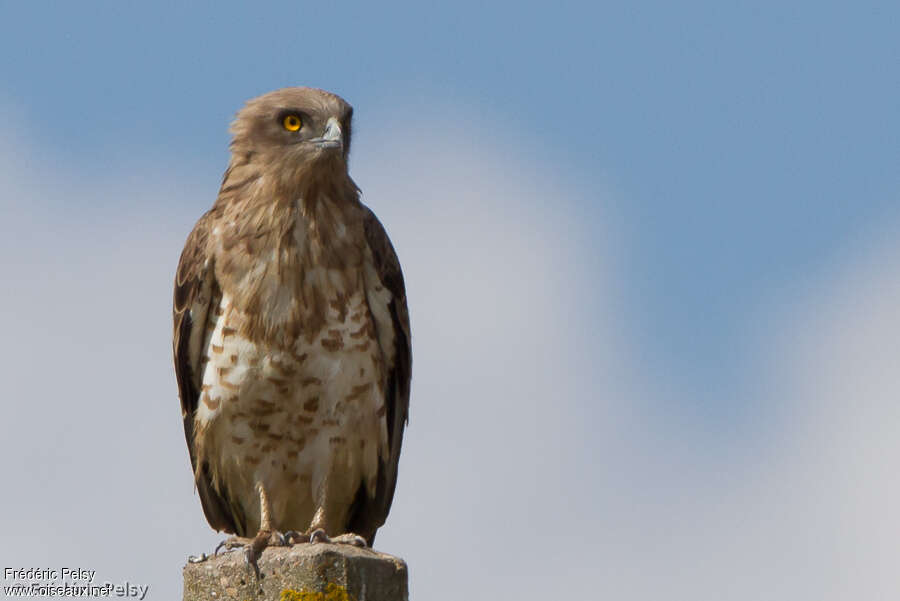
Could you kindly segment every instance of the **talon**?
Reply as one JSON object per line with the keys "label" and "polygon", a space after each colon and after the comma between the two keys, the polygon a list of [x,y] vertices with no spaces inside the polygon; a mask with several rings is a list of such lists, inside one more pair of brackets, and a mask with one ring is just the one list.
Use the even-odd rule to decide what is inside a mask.
{"label": "talon", "polygon": [[244,557],[247,564],[252,567],[258,581],[262,579],[258,561],[265,549],[270,546],[280,544],[284,545],[286,544],[284,535],[277,531],[266,529],[262,529],[251,539],[240,537],[233,537],[224,543],[226,547],[235,548],[243,548],[244,552]]}
{"label": "talon", "polygon": [[258,560],[259,554],[254,551],[253,545],[245,547],[245,562],[253,568],[257,581],[261,579],[259,566],[258,565]]}
{"label": "talon", "polygon": [[309,537],[309,543],[330,543],[331,540],[323,529],[318,528],[312,532]]}

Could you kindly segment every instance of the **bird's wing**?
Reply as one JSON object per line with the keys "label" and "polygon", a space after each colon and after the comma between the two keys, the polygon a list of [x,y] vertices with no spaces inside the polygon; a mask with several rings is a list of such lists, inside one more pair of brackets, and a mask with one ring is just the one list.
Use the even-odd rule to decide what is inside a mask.
{"label": "bird's wing", "polygon": [[219,297],[218,288],[213,271],[211,258],[207,254],[207,243],[212,215],[211,211],[201,218],[187,239],[176,273],[173,306],[174,329],[173,334],[173,345],[175,369],[181,403],[184,429],[196,483],[206,518],[214,529],[236,533],[235,519],[228,500],[227,492],[221,486],[217,489],[213,486],[207,465],[198,466],[194,426],[194,418],[200,396],[202,372],[202,356],[207,351],[203,348],[207,337],[208,319],[212,303]]}
{"label": "bird's wing", "polygon": [[381,283],[390,293],[392,298],[388,307],[392,324],[375,324],[379,327],[392,327],[394,334],[394,361],[388,365],[388,379],[385,398],[389,454],[386,459],[380,459],[375,498],[370,498],[365,492],[365,486],[361,488],[353,507],[348,530],[365,537],[371,547],[377,528],[384,524],[392,502],[395,488],[403,434],[408,417],[411,374],[411,349],[410,328],[404,281],[399,262],[392,245],[382,225],[372,212],[366,208],[365,229],[366,238],[374,259],[377,273]]}

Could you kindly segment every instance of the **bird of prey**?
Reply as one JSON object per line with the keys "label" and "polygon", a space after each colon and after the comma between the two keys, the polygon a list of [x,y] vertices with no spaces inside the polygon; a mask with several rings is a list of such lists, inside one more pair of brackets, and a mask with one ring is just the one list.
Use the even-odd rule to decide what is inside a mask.
{"label": "bird of prey", "polygon": [[385,522],[394,494],[402,438],[408,414],[411,371],[410,329],[403,278],[397,256],[380,221],[359,199],[360,192],[348,173],[352,107],[341,98],[323,90],[299,87],[276,90],[245,103],[232,124],[231,158],[214,205],[199,220],[187,240],[177,270],[174,295],[174,361],[189,454],[204,513],[212,528],[235,535],[226,541],[228,548],[244,547],[252,566],[269,544],[328,541],[372,546],[377,529]]}

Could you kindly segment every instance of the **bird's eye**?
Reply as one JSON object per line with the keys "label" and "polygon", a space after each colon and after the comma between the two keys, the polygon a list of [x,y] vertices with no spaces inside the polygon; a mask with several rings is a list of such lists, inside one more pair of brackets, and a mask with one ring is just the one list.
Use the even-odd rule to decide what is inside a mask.
{"label": "bird's eye", "polygon": [[283,127],[287,130],[293,132],[298,131],[301,127],[302,123],[300,117],[294,114],[289,114],[283,118],[282,123]]}

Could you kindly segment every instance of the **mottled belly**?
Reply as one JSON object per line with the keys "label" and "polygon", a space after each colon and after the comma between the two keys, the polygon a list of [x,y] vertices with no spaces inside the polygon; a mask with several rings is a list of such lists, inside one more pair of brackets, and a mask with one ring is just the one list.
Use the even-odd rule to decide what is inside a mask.
{"label": "mottled belly", "polygon": [[208,462],[215,486],[225,486],[233,503],[239,504],[251,534],[259,525],[259,500],[256,488],[261,482],[268,494],[274,526],[281,530],[306,530],[317,510],[325,511],[334,529],[344,528],[351,502],[362,484],[374,495],[379,456],[386,456],[387,440],[384,399],[384,366],[364,294],[345,297],[346,305],[329,307],[318,331],[299,336],[287,347],[252,340],[241,331],[242,318],[225,295],[213,313],[202,377],[201,399],[196,414],[196,431],[202,433],[201,458]]}

